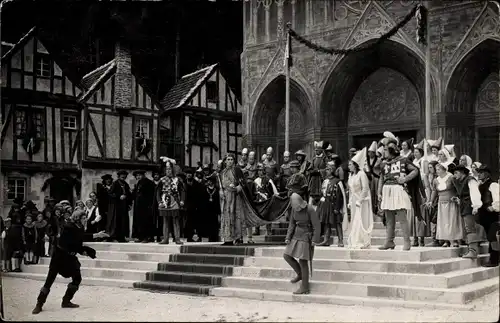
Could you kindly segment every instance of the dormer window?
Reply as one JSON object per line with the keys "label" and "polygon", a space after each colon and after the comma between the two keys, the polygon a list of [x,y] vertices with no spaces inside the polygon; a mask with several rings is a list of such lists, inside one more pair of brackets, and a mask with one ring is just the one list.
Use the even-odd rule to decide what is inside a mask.
{"label": "dormer window", "polygon": [[215,81],[208,81],[206,84],[206,92],[207,100],[210,102],[218,102],[219,98],[217,84]]}
{"label": "dormer window", "polygon": [[36,70],[36,75],[39,77],[47,77],[47,78],[51,76],[51,70],[50,66],[51,62],[50,55],[41,53],[37,53]]}

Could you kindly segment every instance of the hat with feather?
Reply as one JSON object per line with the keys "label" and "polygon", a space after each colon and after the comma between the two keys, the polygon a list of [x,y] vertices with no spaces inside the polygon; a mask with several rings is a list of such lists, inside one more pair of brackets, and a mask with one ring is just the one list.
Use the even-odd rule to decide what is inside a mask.
{"label": "hat with feather", "polygon": [[331,144],[327,141],[323,141],[322,143],[322,147],[320,147],[324,150],[328,150],[327,149],[330,145]]}
{"label": "hat with feather", "polygon": [[383,134],[384,138],[379,142],[385,147],[394,149],[397,154],[399,152],[399,148],[398,146],[399,142],[397,137],[392,133],[388,131],[385,131]]}

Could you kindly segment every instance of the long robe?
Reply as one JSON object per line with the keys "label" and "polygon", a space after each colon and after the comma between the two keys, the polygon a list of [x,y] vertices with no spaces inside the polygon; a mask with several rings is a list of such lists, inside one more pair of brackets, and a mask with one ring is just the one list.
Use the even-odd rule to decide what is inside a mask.
{"label": "long robe", "polygon": [[199,202],[200,202],[204,193],[205,185],[193,179],[191,183],[192,184],[186,183],[185,188],[186,199],[184,208],[186,212],[184,232],[185,236],[190,242],[196,230],[198,233],[200,226],[200,219],[203,215],[203,211]]}
{"label": "long robe", "polygon": [[[113,183],[109,191],[109,201],[107,223],[107,232],[111,238],[114,238],[118,240],[123,240],[129,236],[129,210],[133,200],[129,185],[125,181],[117,180],[113,182]],[[127,196],[123,201],[119,198],[123,195]]]}
{"label": "long robe", "polygon": [[97,198],[97,205],[99,209],[100,214],[102,218],[100,228],[98,229],[104,230],[106,229],[107,223],[107,217],[110,200],[109,202],[109,192],[111,187],[108,188],[108,187],[103,184],[105,183],[98,183],[97,186],[96,196]]}
{"label": "long robe", "polygon": [[155,190],[155,186],[154,182],[147,178],[143,178],[136,184],[132,192],[132,195],[134,199],[133,216],[133,228],[132,236],[139,239],[152,238],[154,235],[154,229],[155,225],[153,215],[153,206]]}
{"label": "long robe", "polygon": [[[244,190],[246,185],[244,185],[244,176],[242,170],[238,167],[227,167],[220,173],[220,179],[222,186],[222,194],[224,194],[224,202],[223,211],[221,219],[221,234],[223,241],[234,241],[241,238],[245,229],[244,220],[245,205],[243,200],[238,193]],[[230,187],[231,183],[234,187]]]}
{"label": "long robe", "polygon": [[200,207],[203,211],[200,218],[199,232],[199,236],[208,238],[215,241],[210,242],[217,242],[218,238],[219,230],[219,222],[218,218],[221,212],[220,207],[220,201],[219,190],[214,186],[212,190],[207,186],[200,196],[199,203]]}

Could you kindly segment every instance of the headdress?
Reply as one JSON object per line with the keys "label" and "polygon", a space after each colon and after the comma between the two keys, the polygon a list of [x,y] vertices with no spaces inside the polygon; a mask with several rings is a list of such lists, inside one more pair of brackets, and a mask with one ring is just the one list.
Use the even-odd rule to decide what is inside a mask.
{"label": "headdress", "polygon": [[325,150],[328,152],[333,152],[333,148],[331,144],[329,144]]}
{"label": "headdress", "polygon": [[366,162],[366,157],[367,151],[366,147],[359,151],[357,152],[355,156],[351,159],[351,161],[356,163],[360,168],[363,168]]}
{"label": "headdress", "polygon": [[314,148],[317,149],[324,149],[322,148],[323,144],[323,141],[314,141]]}
{"label": "headdress", "polygon": [[381,146],[377,149],[377,153],[379,153],[382,157],[384,154],[384,148],[385,147]]}
{"label": "headdress", "polygon": [[322,147],[320,147],[324,150],[326,150],[329,146],[331,147],[330,143],[327,141],[323,141]]}
{"label": "headdress", "polygon": [[430,149],[434,148],[438,148],[436,149],[440,150],[442,146],[442,137],[440,137],[436,140],[427,139],[428,144]]}
{"label": "headdress", "polygon": [[251,156],[255,156],[255,151],[250,151],[248,155],[250,157]]}
{"label": "headdress", "polygon": [[243,156],[243,154],[248,154],[248,148],[243,148],[241,152]]}
{"label": "headdress", "polygon": [[472,163],[472,158],[470,156],[463,154],[465,155],[460,156],[463,157],[464,157],[466,161],[466,165],[464,165],[468,168],[471,168],[473,161]]}
{"label": "headdress", "polygon": [[458,165],[458,166],[453,167],[453,172],[456,171],[460,171],[464,173],[466,175],[468,175],[470,171],[469,170],[468,168],[462,165]]}
{"label": "headdress", "polygon": [[411,151],[414,147],[413,146],[414,138],[410,138],[412,139],[409,139],[402,142],[406,142],[408,146],[408,147]]}
{"label": "headdress", "polygon": [[176,161],[174,159],[167,157],[163,156],[159,158],[165,163],[165,168],[166,170],[169,169],[171,170],[173,176],[175,176],[175,170],[174,165],[176,165]]}
{"label": "headdress", "polygon": [[375,152],[377,151],[377,142],[375,141],[373,141],[368,149],[368,151]]}
{"label": "headdress", "polygon": [[117,173],[118,176],[125,175],[123,176],[128,176],[129,173],[127,171],[123,170],[119,170]]}
{"label": "headdress", "polygon": [[267,154],[263,154],[261,158],[261,161],[265,161],[267,158]]}
{"label": "headdress", "polygon": [[262,163],[258,163],[257,166],[257,170],[264,170],[264,165]]}
{"label": "headdress", "polygon": [[266,151],[266,154],[272,154],[273,152],[273,148],[272,147],[268,147]]}
{"label": "headdress", "polygon": [[443,153],[445,155],[446,159],[446,161],[444,163],[448,165],[452,163],[454,161],[454,157],[451,157],[449,151],[445,148],[444,148],[440,150],[439,153]]}
{"label": "headdress", "polygon": [[478,173],[479,172],[482,172],[491,173],[491,169],[485,164],[482,164],[481,166],[477,168]]}
{"label": "headdress", "polygon": [[329,161],[326,166],[326,169],[333,171],[337,168],[336,167],[335,162],[331,161]]}
{"label": "headdress", "polygon": [[290,157],[290,152],[289,151],[285,151],[283,154],[284,157]]}
{"label": "headdress", "polygon": [[295,160],[294,160],[290,162],[289,167],[300,168],[300,164],[299,161]]}
{"label": "headdress", "polygon": [[295,151],[295,155],[301,155],[305,157],[307,156],[305,152],[301,149],[299,150],[296,152]]}
{"label": "headdress", "polygon": [[398,146],[399,142],[397,137],[392,133],[388,131],[385,131],[383,134],[384,138],[381,140],[381,144],[386,147],[394,149],[397,154],[399,152],[399,148]]}
{"label": "headdress", "polygon": [[298,211],[302,210],[307,207],[307,202],[303,200],[301,196],[296,193],[292,193],[290,197],[290,204],[293,210]]}
{"label": "headdress", "polygon": [[423,152],[424,146],[425,139],[422,139],[419,143],[414,145],[414,148],[417,149],[422,150]]}
{"label": "headdress", "polygon": [[146,171],[144,170],[137,170],[133,172],[133,173],[134,178],[136,175],[145,175]]}
{"label": "headdress", "polygon": [[454,150],[454,146],[456,145],[452,144],[449,144],[451,145],[444,145],[444,149],[446,149],[449,153],[451,158],[452,157],[456,157],[455,151]]}
{"label": "headdress", "polygon": [[482,163],[478,162],[474,162],[471,164],[477,168],[475,169],[477,169],[482,166]]}

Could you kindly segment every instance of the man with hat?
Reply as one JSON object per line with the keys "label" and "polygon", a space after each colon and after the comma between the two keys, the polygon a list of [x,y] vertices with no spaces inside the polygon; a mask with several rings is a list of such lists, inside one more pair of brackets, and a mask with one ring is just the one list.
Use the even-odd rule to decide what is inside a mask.
{"label": "man with hat", "polygon": [[[404,239],[404,243],[403,250],[410,250],[411,246],[411,241],[410,239],[411,233],[407,215],[412,210],[417,218],[421,219],[420,208],[421,203],[417,185],[420,181],[418,168],[406,158],[400,155],[397,138],[391,132],[384,132],[384,137],[382,143],[386,159],[381,163],[381,174],[378,189],[378,195],[380,204],[380,208],[384,213],[386,224],[386,242],[378,249],[383,250],[394,249],[395,228],[397,217],[401,223]],[[418,183],[413,182],[416,179]]]}
{"label": "man with hat", "polygon": [[307,194],[308,186],[306,178],[303,173],[300,172],[300,164],[298,160],[294,160],[290,162],[290,169],[291,175],[287,183],[286,188],[287,192],[287,196],[289,196],[293,193],[297,193],[304,199]]}
{"label": "man with hat", "polygon": [[[311,168],[309,170],[309,180],[308,185],[310,198],[321,197],[321,187],[323,179],[325,175],[325,171],[327,160],[323,150],[328,147],[329,143],[328,142],[320,141],[314,141],[315,155],[312,160],[311,164]],[[311,201],[308,202],[311,203]]]}
{"label": "man with hat", "polygon": [[486,235],[484,229],[479,223],[479,210],[483,204],[481,200],[481,194],[479,190],[479,184],[477,180],[470,176],[469,169],[462,165],[457,165],[448,170],[453,173],[452,183],[457,193],[457,195],[451,199],[459,205],[459,213],[462,217],[465,225],[465,230],[468,247],[468,252],[461,257],[473,259],[477,258],[480,243],[486,240]]}
{"label": "man with hat", "polygon": [[92,234],[85,234],[81,219],[85,214],[84,210],[79,210],[72,213],[70,220],[65,223],[61,231],[61,235],[57,242],[57,245],[52,255],[46,280],[38,296],[36,305],[31,314],[39,314],[50,292],[51,287],[59,274],[65,278],[71,278],[72,280],[68,285],[61,304],[61,308],[77,308],[80,306],[71,302],[82,280],[80,267],[81,265],[76,255],[78,254],[92,258],[96,258],[96,252],[93,248],[83,245],[83,241],[93,239],[109,237],[104,231]]}
{"label": "man with hat", "polygon": [[481,195],[482,206],[478,210],[479,223],[484,227],[489,243],[489,263],[485,265],[492,268],[499,265],[499,243],[497,239],[497,235],[500,229],[499,183],[492,181],[491,176],[491,170],[486,164],[482,164],[478,169],[478,178],[480,182],[479,187],[479,191]]}
{"label": "man with hat", "polygon": [[146,171],[142,170],[137,170],[133,172],[133,174],[137,181],[132,191],[132,195],[134,200],[133,211],[133,221],[132,236],[140,241],[144,243],[153,242],[155,233],[154,231],[153,206],[155,190],[155,184],[145,176]]}
{"label": "man with hat", "polygon": [[199,202],[204,194],[205,186],[202,180],[203,178],[203,172],[196,171],[194,175],[192,169],[186,169],[186,184],[185,189],[186,195],[184,208],[185,210],[185,217],[184,236],[187,240],[187,242],[194,242],[193,236],[198,232],[200,218],[204,214],[200,214],[201,210],[199,206]]}
{"label": "man with hat", "polygon": [[97,184],[96,194],[97,196],[97,205],[102,219],[100,220],[101,225],[100,229],[105,230],[107,223],[107,217],[110,200],[109,197],[109,193],[113,182],[113,178],[111,174],[105,174],[101,176],[102,182]]}
{"label": "man with hat", "polygon": [[307,180],[308,176],[308,170],[310,169],[311,165],[311,163],[310,162],[306,160],[307,154],[301,149],[302,150],[298,150],[295,154],[295,157],[299,164],[299,172],[303,174],[306,178]]}
{"label": "man with hat", "polygon": [[128,237],[130,229],[129,226],[129,211],[132,205],[133,199],[129,185],[126,181],[128,174],[128,172],[124,170],[120,170],[117,174],[119,178],[113,182],[109,191],[110,200],[107,217],[107,232],[112,240],[116,240],[119,242],[126,242],[126,237]]}

